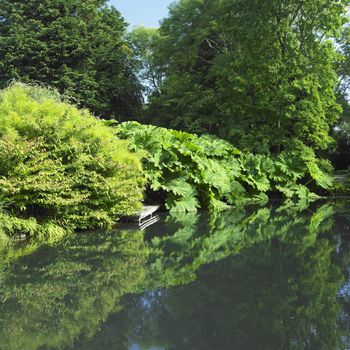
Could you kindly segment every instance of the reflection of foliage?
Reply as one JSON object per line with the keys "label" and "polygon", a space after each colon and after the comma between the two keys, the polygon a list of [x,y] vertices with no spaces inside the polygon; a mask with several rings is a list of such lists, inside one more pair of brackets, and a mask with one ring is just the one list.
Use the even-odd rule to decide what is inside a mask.
{"label": "reflection of foliage", "polygon": [[[178,223],[180,227],[174,235],[153,238],[153,253],[154,263],[151,270],[160,279],[158,287],[176,285],[185,280],[195,280],[195,273],[202,265],[217,261],[233,255],[239,254],[241,250],[265,241],[277,238],[285,240],[289,239],[291,235],[303,229],[307,233],[301,237],[307,247],[314,244],[320,231],[325,231],[331,227],[333,210],[331,206],[325,204],[310,216],[300,214],[297,207],[261,208],[249,213],[243,208],[228,210],[215,217],[208,217],[203,225],[203,221],[195,220],[193,214],[182,215]],[[174,216],[170,221],[177,220]],[[158,280],[152,277],[154,283]]]}
{"label": "reflection of foliage", "polygon": [[[295,238],[285,240],[275,239],[258,242],[252,246],[245,247],[237,254],[219,262],[201,269],[195,282],[187,286],[176,287],[157,294],[148,294],[148,306],[138,303],[136,312],[140,313],[138,319],[143,321],[142,333],[138,335],[139,343],[150,345],[167,345],[166,349],[256,349],[258,343],[261,350],[300,349],[339,349],[340,334],[338,334],[336,324],[339,307],[334,300],[341,278],[340,270],[330,262],[335,246],[326,239],[315,240],[313,245],[307,247],[301,238],[304,234],[297,234]],[[135,324],[134,329],[141,328]],[[154,339],[153,334],[159,335]]]}
{"label": "reflection of foliage", "polygon": [[[43,247],[34,254],[18,260],[13,268],[7,267],[0,290],[0,329],[1,349],[18,349],[60,348],[90,349],[105,348],[128,349],[131,342],[142,344],[145,348],[159,346],[169,349],[248,349],[256,349],[256,344],[263,350],[339,349],[342,331],[337,320],[341,306],[333,301],[342,282],[342,272],[332,259],[337,245],[336,239],[327,236],[333,226],[334,208],[328,204],[305,210],[303,203],[299,206],[286,203],[281,207],[249,208],[241,207],[212,216],[205,213],[198,215],[191,213],[168,217],[164,223],[166,235],[156,235],[146,245],[140,232],[123,233],[119,236],[111,234],[81,235],[69,238],[57,247]],[[124,295],[144,291],[142,295]]]}
{"label": "reflection of foliage", "polygon": [[[19,259],[34,253],[44,244],[50,245],[52,247],[59,243],[64,244],[65,240],[71,237],[72,233],[66,230],[52,222],[48,222],[40,224],[34,219],[23,219],[17,218],[5,212],[3,213],[0,212],[0,279],[0,284],[6,277],[7,271],[11,266],[15,262]],[[17,241],[9,237],[5,232],[6,231],[26,233],[27,231],[36,233],[36,238],[29,241]]]}
{"label": "reflection of foliage", "polygon": [[[134,327],[137,332],[134,336],[139,343],[148,346],[163,346],[167,349],[241,349],[252,349],[271,350],[289,349],[293,350],[312,349],[336,350],[341,348],[341,331],[337,323],[341,305],[335,303],[335,297],[342,280],[341,270],[333,263],[332,258],[336,248],[336,240],[321,233],[330,231],[334,212],[331,205],[324,205],[315,212],[305,213],[289,210],[259,209],[247,216],[243,210],[228,212],[214,220],[212,229],[197,235],[200,226],[189,228],[186,234],[181,230],[173,236],[152,241],[160,251],[171,251],[166,256],[159,256],[155,264],[156,275],[160,272],[159,267],[163,266],[166,280],[160,273],[159,286],[177,285],[190,275],[191,284],[144,294],[141,300],[134,298],[130,306],[130,318],[139,322]],[[182,237],[192,237],[187,240]]]}
{"label": "reflection of foliage", "polygon": [[[0,309],[1,349],[37,349],[42,347],[59,348],[70,345],[80,336],[92,337],[99,325],[111,312],[115,312],[120,309],[119,300],[121,296],[134,290],[144,280],[144,272],[143,265],[147,256],[143,241],[141,232],[116,234],[90,234],[73,237],[64,244],[56,248],[43,247],[33,255],[18,261],[13,270],[7,271],[6,281],[0,287],[1,304]],[[33,268],[31,262],[34,258],[37,262]],[[30,274],[30,279],[25,278]]]}

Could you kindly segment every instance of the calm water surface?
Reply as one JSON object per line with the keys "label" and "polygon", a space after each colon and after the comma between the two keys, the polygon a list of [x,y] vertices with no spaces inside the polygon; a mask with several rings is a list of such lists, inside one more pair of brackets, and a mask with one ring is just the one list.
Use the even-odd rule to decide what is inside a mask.
{"label": "calm water surface", "polygon": [[46,349],[195,350],[249,350],[319,349],[331,350],[350,349],[350,204],[346,202],[322,203],[309,206],[283,206],[269,205],[262,208],[238,208],[213,216],[204,213],[180,215],[176,217],[164,216],[161,221],[144,231],[132,230],[78,234],[58,243],[39,247],[23,246],[16,250],[3,249],[0,264],[0,349],[42,350]]}

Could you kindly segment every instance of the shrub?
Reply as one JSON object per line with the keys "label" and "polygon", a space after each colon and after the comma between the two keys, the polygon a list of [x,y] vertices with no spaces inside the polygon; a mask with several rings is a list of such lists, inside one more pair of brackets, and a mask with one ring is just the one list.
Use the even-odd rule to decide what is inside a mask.
{"label": "shrub", "polygon": [[[73,229],[83,229],[110,226],[117,217],[118,213],[129,213],[140,206],[144,181],[139,156],[129,152],[127,142],[115,138],[113,130],[106,126],[86,110],[80,110],[66,102],[54,91],[40,87],[15,84],[0,92],[0,197],[7,205],[7,211],[21,219],[29,220],[32,227],[41,223],[44,218]],[[31,221],[32,216],[36,221]]]}
{"label": "shrub", "polygon": [[317,196],[309,190],[329,189],[332,185],[332,179],[329,173],[332,169],[327,161],[317,159],[311,149],[304,147],[292,152],[282,152],[276,157],[264,155],[257,155],[247,152],[243,153],[226,141],[209,135],[199,136],[174,130],[131,122],[126,122],[116,126],[116,135],[121,138],[130,140],[133,150],[146,151],[147,155],[143,161],[144,168],[149,184],[149,195],[156,198],[160,192],[165,196],[166,208],[172,211],[192,211],[199,208],[210,209],[219,209],[243,199],[265,199],[274,192],[287,199],[296,199],[313,198]]}

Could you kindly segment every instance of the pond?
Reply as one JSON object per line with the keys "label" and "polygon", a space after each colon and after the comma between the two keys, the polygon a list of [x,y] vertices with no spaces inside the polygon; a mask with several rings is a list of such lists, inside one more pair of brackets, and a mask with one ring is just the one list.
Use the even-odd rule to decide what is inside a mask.
{"label": "pond", "polygon": [[60,349],[197,350],[250,349],[254,350],[313,349],[337,350],[350,348],[350,202],[332,202],[319,202],[309,206],[305,203],[282,205],[270,204],[263,207],[241,207],[210,216],[206,213],[180,215],[175,217],[164,215],[159,222],[143,231],[135,229],[77,234],[58,242],[41,246],[24,245],[16,249],[3,249],[0,267],[0,350]]}

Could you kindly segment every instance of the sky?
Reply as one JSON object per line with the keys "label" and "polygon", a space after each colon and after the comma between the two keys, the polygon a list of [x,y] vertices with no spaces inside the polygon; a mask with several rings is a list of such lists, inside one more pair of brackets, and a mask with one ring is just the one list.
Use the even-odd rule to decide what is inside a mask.
{"label": "sky", "polygon": [[130,25],[131,28],[137,25],[143,25],[147,27],[159,27],[159,21],[167,16],[168,11],[168,7],[174,0],[111,0],[110,4],[117,8],[118,11],[122,14],[125,19]]}

